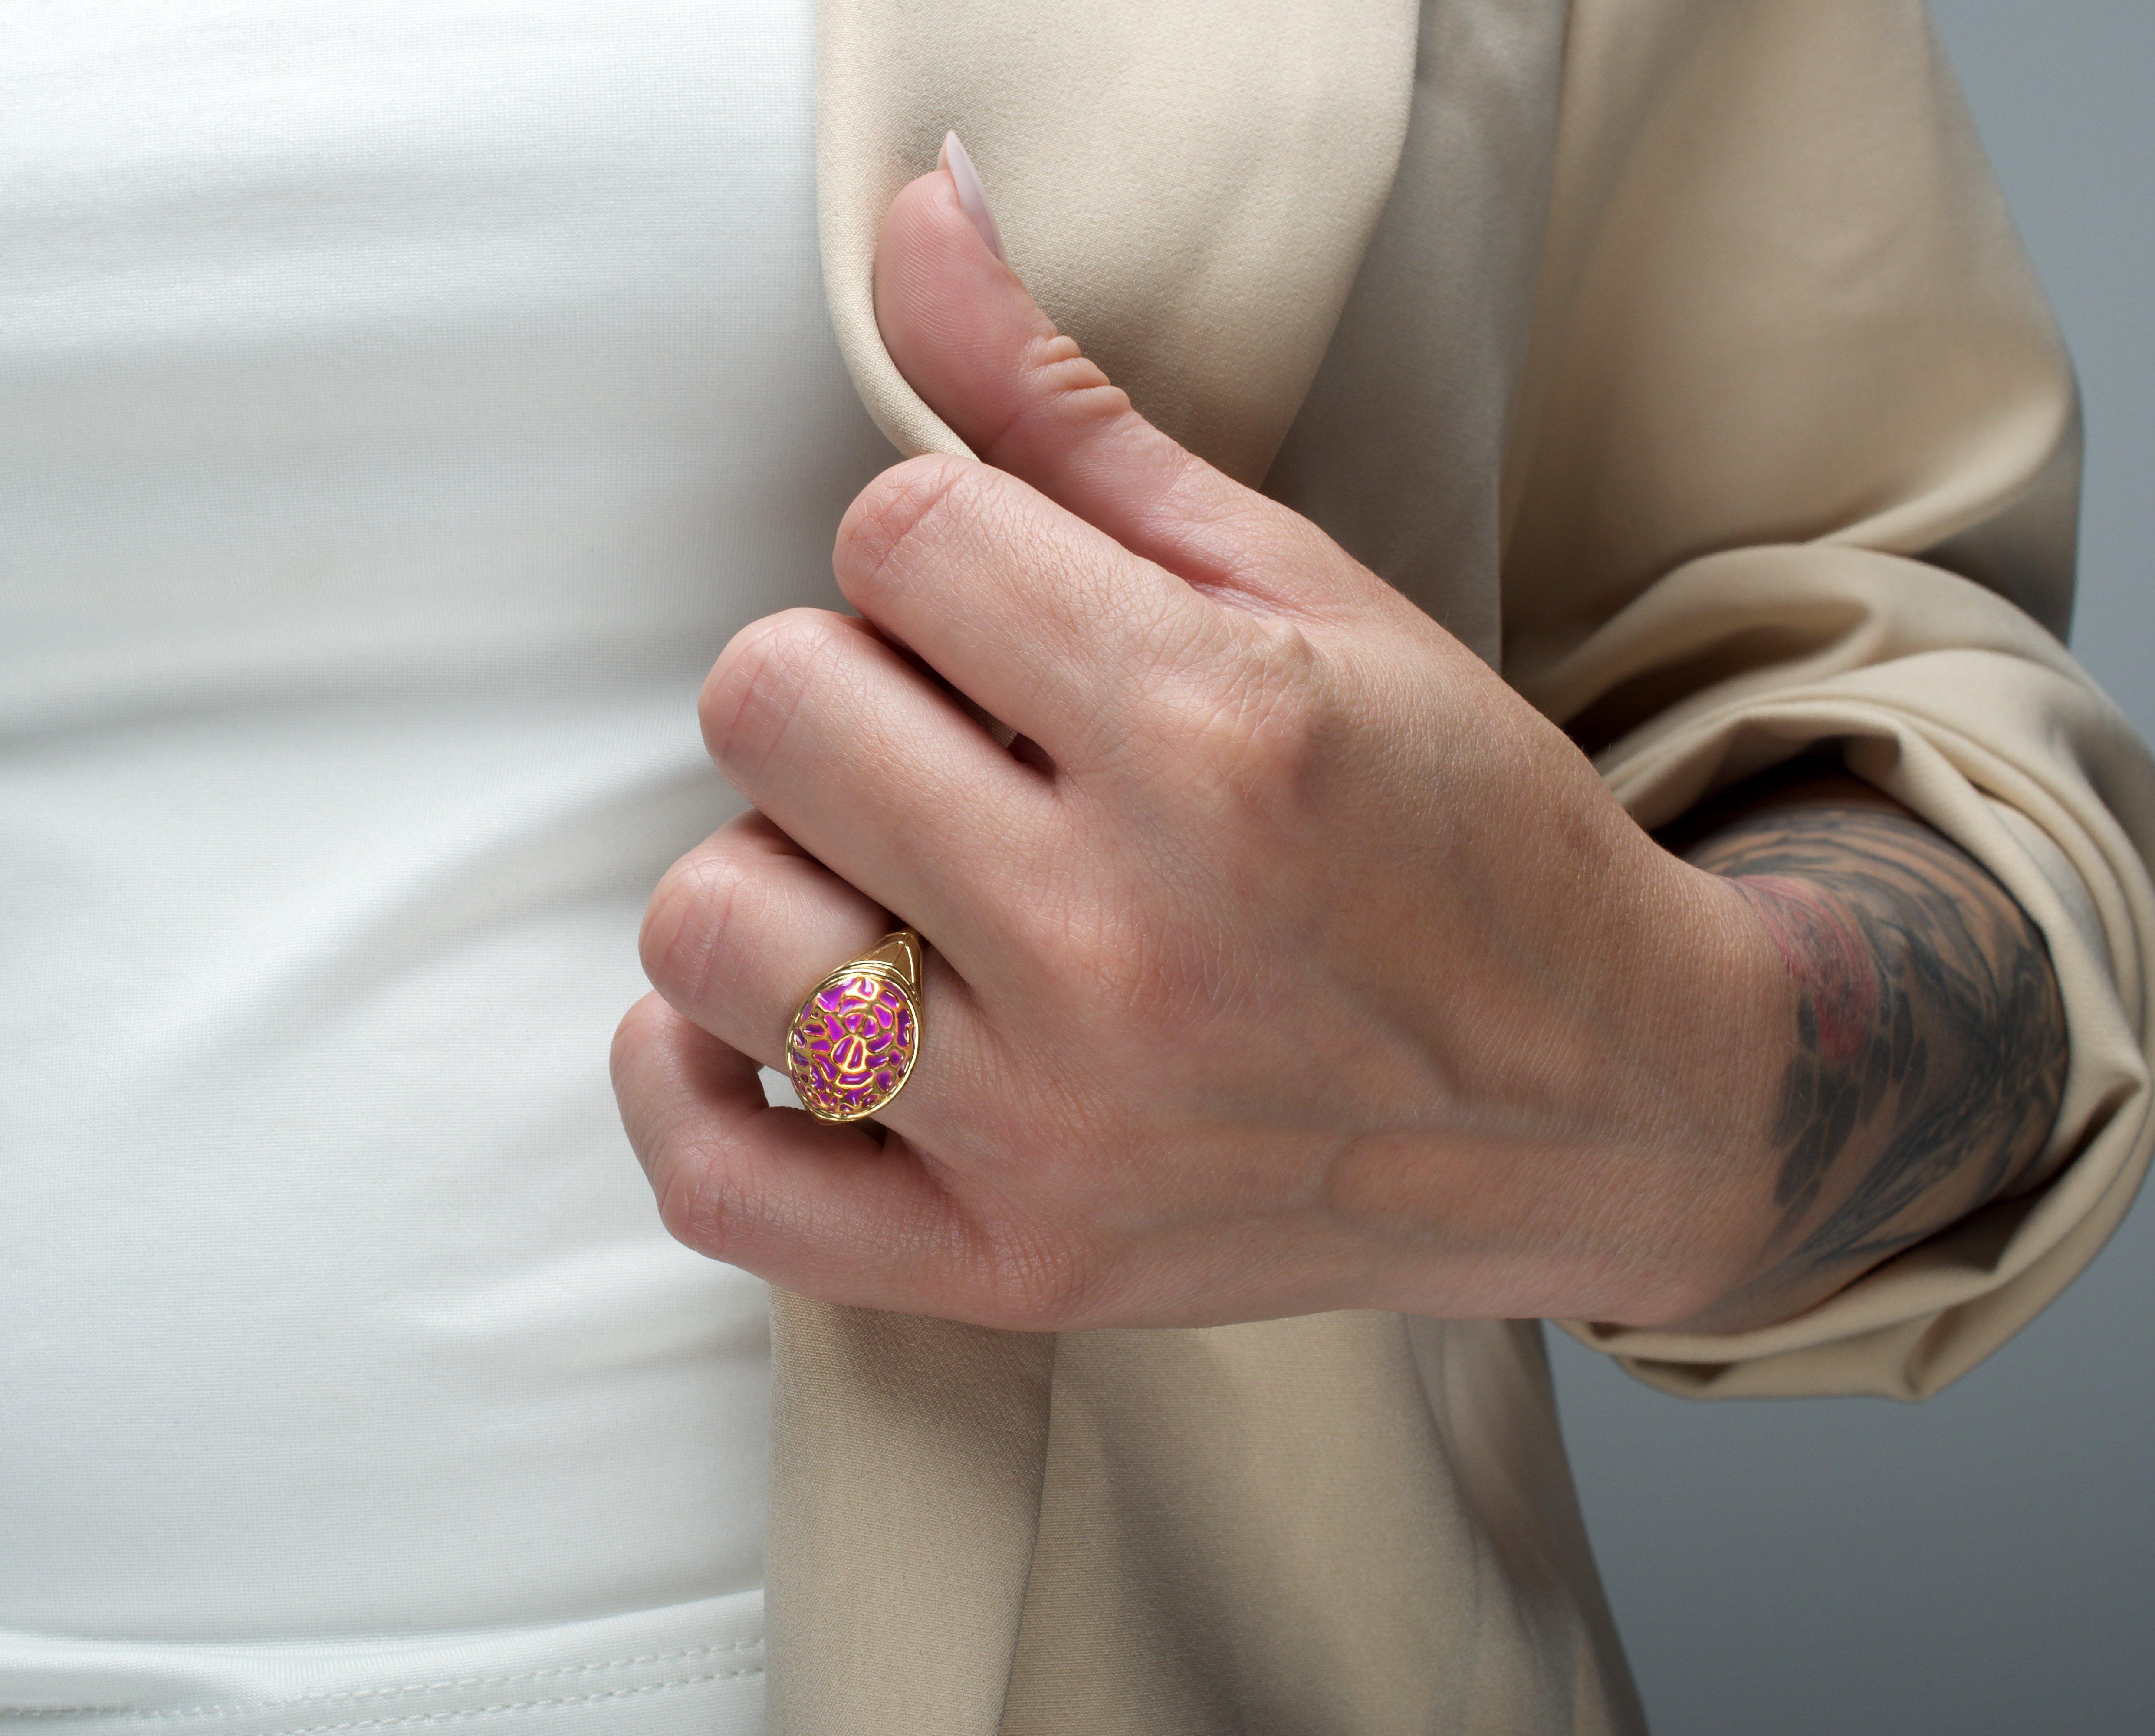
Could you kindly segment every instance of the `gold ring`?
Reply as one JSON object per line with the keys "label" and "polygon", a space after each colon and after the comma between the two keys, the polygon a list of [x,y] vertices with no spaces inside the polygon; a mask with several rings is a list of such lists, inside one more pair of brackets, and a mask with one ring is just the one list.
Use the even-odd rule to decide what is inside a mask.
{"label": "gold ring", "polygon": [[887,1105],[903,1087],[918,1057],[924,1033],[921,1005],[924,943],[915,930],[903,927],[885,936],[872,950],[837,967],[810,992],[791,1019],[786,1043],[789,1077],[804,1107],[819,1121],[843,1124],[867,1119]]}

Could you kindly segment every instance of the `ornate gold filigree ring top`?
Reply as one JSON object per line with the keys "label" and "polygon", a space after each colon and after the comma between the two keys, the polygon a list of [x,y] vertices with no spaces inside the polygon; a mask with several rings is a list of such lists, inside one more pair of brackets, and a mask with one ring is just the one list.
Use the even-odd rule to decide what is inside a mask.
{"label": "ornate gold filigree ring top", "polygon": [[811,991],[791,1020],[786,1045],[788,1073],[804,1107],[821,1122],[844,1123],[865,1119],[887,1106],[903,1088],[918,1058],[923,1039],[924,943],[917,932],[903,927],[887,935],[870,951],[837,967]]}

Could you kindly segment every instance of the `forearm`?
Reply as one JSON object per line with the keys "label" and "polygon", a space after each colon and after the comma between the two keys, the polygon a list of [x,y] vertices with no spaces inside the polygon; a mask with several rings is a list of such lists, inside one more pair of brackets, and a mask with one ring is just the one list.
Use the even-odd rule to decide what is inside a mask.
{"label": "forearm", "polygon": [[2068,1052],[2062,1006],[2043,937],[2011,897],[1976,861],[1898,804],[1843,772],[1800,770],[1704,813],[1670,843],[1694,864],[1733,880],[1785,965],[1789,996],[1787,1029],[1763,1063],[1779,1072],[1756,1251],[1743,1279],[1693,1325],[1732,1330],[1785,1318],[1845,1285],[1866,1269],[2026,1181],[2060,1105]]}

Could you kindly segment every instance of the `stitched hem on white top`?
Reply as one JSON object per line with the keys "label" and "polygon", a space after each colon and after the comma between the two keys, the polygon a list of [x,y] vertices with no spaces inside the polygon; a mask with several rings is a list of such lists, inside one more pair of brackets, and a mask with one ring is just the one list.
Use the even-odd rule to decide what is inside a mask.
{"label": "stitched hem on white top", "polygon": [[308,1641],[249,1645],[178,1645],[76,1640],[0,1631],[0,1731],[49,1736],[162,1732],[167,1736],[382,1736],[453,1723],[571,1736],[759,1736],[763,1719],[761,1593],[748,1592],[576,1623],[351,1642]]}

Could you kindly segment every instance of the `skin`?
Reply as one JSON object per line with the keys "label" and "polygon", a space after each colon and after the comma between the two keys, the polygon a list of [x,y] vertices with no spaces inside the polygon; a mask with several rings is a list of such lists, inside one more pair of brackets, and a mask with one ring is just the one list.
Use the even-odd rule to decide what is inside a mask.
{"label": "skin", "polygon": [[[905,188],[886,219],[877,265],[877,315],[893,360],[980,460],[923,457],[893,467],[860,494],[838,529],[833,567],[853,616],[792,610],[744,629],[712,669],[700,714],[715,763],[755,807],[670,869],[652,899],[642,950],[655,991],[623,1020],[612,1060],[625,1123],[672,1234],[788,1288],[830,1299],[1025,1329],[1208,1324],[1347,1308],[1734,1329],[1784,1318],[2029,1175],[2055,1109],[2065,1052],[2062,1017],[2041,940],[2001,888],[1936,832],[1855,781],[1809,766],[1656,841],[1623,812],[1577,747],[1456,641],[1302,519],[1216,473],[1142,421],[979,239],[939,171]],[[890,928],[893,912],[929,939],[924,1057],[878,1126],[830,1127],[765,1103],[757,1068],[781,1066],[786,1023],[810,986]]]}
{"label": "skin", "polygon": [[1782,952],[1798,1005],[1769,1141],[1776,1153],[1773,1258],[1709,1313],[1738,1325],[1772,1319],[1825,1294],[1966,1213],[2030,1185],[2062,1094],[2068,1047],[2061,1001],[2040,933],[1986,870],[1917,818],[1871,787],[1808,761],[1740,791],[1691,822],[1687,859],[1733,879]]}

